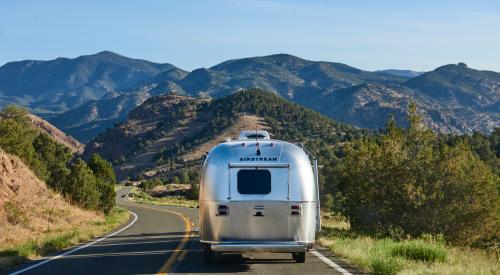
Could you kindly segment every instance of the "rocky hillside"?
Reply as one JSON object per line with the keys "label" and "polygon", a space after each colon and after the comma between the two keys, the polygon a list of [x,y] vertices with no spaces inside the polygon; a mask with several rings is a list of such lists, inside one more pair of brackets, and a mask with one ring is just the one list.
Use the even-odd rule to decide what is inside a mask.
{"label": "rocky hillside", "polygon": [[169,64],[159,64],[147,61],[129,58],[107,51],[92,55],[81,56],[77,58],[58,58],[54,60],[46,61],[28,60],[8,63],[0,67],[0,107],[10,104],[15,104],[28,107],[38,113],[59,113],[79,106],[90,100],[97,100],[107,93],[136,86],[140,82],[157,74],[175,67]]}
{"label": "rocky hillside", "polygon": [[54,140],[59,143],[67,147],[74,153],[80,154],[84,152],[85,145],[81,143],[75,139],[71,136],[63,132],[48,122],[33,114],[28,114],[29,118],[34,128],[50,136]]}
{"label": "rocky hillside", "polygon": [[300,142],[311,142],[311,147],[318,147],[346,140],[363,133],[362,131],[341,123],[336,122],[317,113],[283,99],[273,93],[260,90],[248,90],[212,101],[205,99],[175,95],[163,95],[150,98],[130,113],[126,121],[98,136],[87,145],[84,155],[88,157],[93,153],[98,153],[112,162],[119,178],[134,177],[156,177],[185,166],[194,165],[213,145],[230,137],[235,138],[242,129],[267,129],[277,138]]}

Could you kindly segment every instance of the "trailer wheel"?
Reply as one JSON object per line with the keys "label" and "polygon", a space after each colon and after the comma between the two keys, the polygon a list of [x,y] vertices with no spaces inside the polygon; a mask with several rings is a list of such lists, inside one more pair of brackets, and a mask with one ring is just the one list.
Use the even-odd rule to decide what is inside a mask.
{"label": "trailer wheel", "polygon": [[294,252],[296,253],[292,253],[292,256],[294,260],[298,263],[304,263],[305,261],[305,252]]}
{"label": "trailer wheel", "polygon": [[214,262],[214,260],[215,256],[213,251],[211,250],[210,245],[204,245],[203,254],[204,262],[206,263],[210,263]]}

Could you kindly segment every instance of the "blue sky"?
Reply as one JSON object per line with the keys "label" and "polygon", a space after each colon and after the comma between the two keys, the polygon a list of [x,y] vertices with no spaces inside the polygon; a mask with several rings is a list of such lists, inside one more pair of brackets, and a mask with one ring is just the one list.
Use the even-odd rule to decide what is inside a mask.
{"label": "blue sky", "polygon": [[404,1],[322,1],[316,0],[305,1],[283,0],[272,1],[250,0],[211,0],[103,1],[92,0],[78,1],[0,0],[0,65],[10,61],[29,59],[47,60],[62,56],[70,57],[110,50],[130,57],[147,59],[156,62],[168,62],[188,70],[200,67],[209,67],[228,59],[265,55],[277,53],[288,53],[308,59],[340,62],[368,70],[395,68],[419,70],[431,70],[440,65],[462,61],[474,68],[500,71],[500,1],[464,0]]}

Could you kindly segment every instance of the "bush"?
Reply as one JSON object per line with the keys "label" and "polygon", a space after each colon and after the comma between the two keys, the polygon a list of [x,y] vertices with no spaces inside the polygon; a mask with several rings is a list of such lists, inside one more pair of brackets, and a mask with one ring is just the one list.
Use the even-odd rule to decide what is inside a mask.
{"label": "bush", "polygon": [[151,191],[154,187],[161,185],[162,185],[162,183],[160,179],[156,178],[154,179],[152,179],[144,181],[141,182],[138,187],[142,189],[143,192],[147,192]]}
{"label": "bush", "polygon": [[[28,165],[32,168],[39,168],[40,163],[36,158],[36,153],[32,143],[38,133],[30,125],[30,123],[27,117],[28,113],[25,109],[14,107],[16,106],[6,106],[0,113],[0,147],[8,153],[15,155],[22,159]],[[38,176],[45,174],[39,169],[33,169]]]}
{"label": "bush", "polygon": [[382,257],[378,258],[375,258],[371,260],[370,266],[372,269],[374,274],[377,275],[394,275],[398,273],[399,271],[403,269],[403,266],[397,259],[389,257]]}
{"label": "bush", "polygon": [[73,233],[53,237],[48,239],[43,242],[40,248],[38,248],[38,253],[41,255],[46,255],[52,253],[52,252],[60,250],[69,246],[72,244],[72,239],[78,234],[75,232],[71,232]]}
{"label": "bush", "polygon": [[439,247],[434,245],[425,243],[420,241],[407,241],[409,242],[404,242],[397,245],[390,250],[390,256],[396,256],[401,257],[410,260],[415,260],[422,261],[430,263],[437,261],[441,262],[445,262],[447,258],[447,252],[443,247]]}
{"label": "bush", "polygon": [[84,208],[98,210],[100,202],[100,194],[98,188],[98,184],[92,172],[83,160],[79,159],[75,163],[71,168],[71,171],[66,181],[66,184],[63,189],[63,193],[68,197],[71,202]]}
{"label": "bush", "polygon": [[72,155],[68,148],[55,142],[47,135],[41,132],[33,141],[33,146],[35,150],[37,158],[40,162],[44,164],[44,174],[40,176],[41,172],[37,173],[41,179],[45,180],[48,186],[53,189],[60,192],[70,171],[67,166],[72,157]]}
{"label": "bush", "polygon": [[116,177],[111,164],[105,160],[97,154],[93,154],[91,158],[88,163],[89,168],[91,169],[96,180],[98,190],[100,194],[99,204],[98,209],[107,215],[112,211],[115,206],[115,199],[116,193],[114,187],[116,183]]}
{"label": "bush", "polygon": [[17,224],[27,225],[28,223],[28,218],[25,211],[23,210],[21,206],[16,203],[11,201],[8,201],[4,203],[4,210],[6,214],[7,220],[7,222],[13,225],[19,225]]}

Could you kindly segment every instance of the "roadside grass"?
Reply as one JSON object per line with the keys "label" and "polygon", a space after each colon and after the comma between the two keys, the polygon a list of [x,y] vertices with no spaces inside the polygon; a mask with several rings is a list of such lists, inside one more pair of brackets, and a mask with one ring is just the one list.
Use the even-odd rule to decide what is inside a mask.
{"label": "roadside grass", "polygon": [[21,243],[4,246],[0,243],[0,271],[3,271],[14,266],[24,263],[31,260],[46,256],[57,251],[92,239],[111,231],[126,222],[130,217],[130,213],[126,210],[122,208],[116,208],[113,212],[106,216],[96,220],[90,220],[83,226],[63,231],[64,230],[52,231],[48,230],[42,235],[34,239]]}
{"label": "roadside grass", "polygon": [[319,244],[329,248],[334,254],[343,258],[348,262],[360,267],[365,271],[375,274],[491,274],[499,274],[500,266],[500,260],[498,252],[488,252],[476,249],[446,245],[442,238],[433,236],[426,236],[416,239],[397,240],[390,238],[379,238],[355,232],[350,229],[348,223],[340,217],[326,215],[323,219],[323,229],[319,236]]}
{"label": "roadside grass", "polygon": [[131,191],[131,196],[128,197],[130,200],[139,203],[158,205],[171,206],[175,206],[192,208],[196,208],[198,205],[198,200],[189,200],[182,196],[167,196],[159,198],[153,197],[134,186]]}

